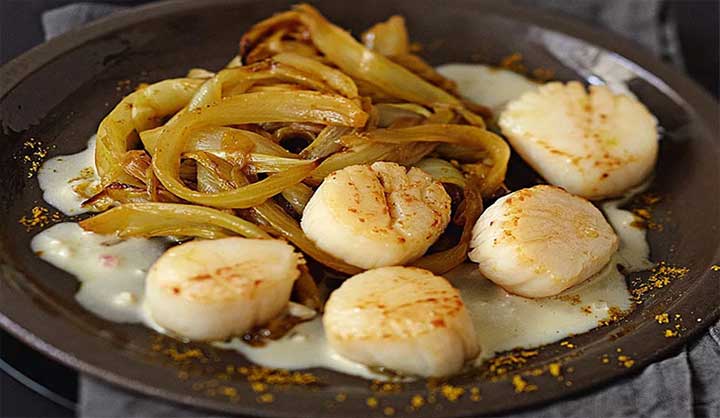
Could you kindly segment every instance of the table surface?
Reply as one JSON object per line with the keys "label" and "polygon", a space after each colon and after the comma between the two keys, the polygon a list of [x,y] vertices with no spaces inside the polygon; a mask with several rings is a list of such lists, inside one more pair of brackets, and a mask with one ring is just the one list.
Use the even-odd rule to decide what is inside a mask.
{"label": "table surface", "polygon": [[[77,376],[75,372],[46,358],[0,330],[0,417],[75,417],[72,403],[76,400]],[[667,1],[665,11],[674,18],[678,25],[678,33],[688,74],[717,97],[719,92],[718,44],[720,37],[718,19],[720,2],[716,0]],[[0,65],[6,62],[43,41],[44,37],[40,17],[44,11],[79,1],[75,0],[0,0]],[[146,0],[89,0],[91,2],[131,6],[143,4]]]}

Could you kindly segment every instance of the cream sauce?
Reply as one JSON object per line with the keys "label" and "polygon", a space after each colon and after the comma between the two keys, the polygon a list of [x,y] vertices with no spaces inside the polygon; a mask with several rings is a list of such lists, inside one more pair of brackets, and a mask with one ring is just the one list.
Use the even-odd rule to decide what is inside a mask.
{"label": "cream sauce", "polygon": [[650,248],[646,238],[646,230],[632,226],[632,223],[636,220],[635,215],[631,212],[620,208],[635,196],[646,190],[650,183],[649,179],[642,184],[629,191],[626,196],[615,200],[606,201],[601,204],[601,209],[618,236],[620,240],[620,246],[616,256],[617,262],[625,267],[628,272],[635,272],[645,270],[654,266],[650,259]]}
{"label": "cream sauce", "polygon": [[55,157],[45,162],[38,171],[38,179],[40,187],[43,191],[43,200],[65,214],[70,216],[85,213],[86,209],[81,208],[81,203],[87,199],[75,191],[76,188],[96,184],[98,180],[95,171],[94,159],[95,147],[95,136],[92,136],[88,142],[87,148],[79,153]]}
{"label": "cream sauce", "polygon": [[540,85],[523,76],[511,71],[500,68],[477,64],[445,64],[436,68],[440,74],[456,82],[459,90],[465,97],[479,104],[490,107],[497,118],[508,102],[519,97],[525,92],[534,90]]}
{"label": "cream sauce", "polygon": [[143,301],[145,276],[149,268],[164,251],[166,246],[161,240],[132,238],[124,240],[97,234],[83,230],[78,223],[59,223],[36,235],[31,242],[31,248],[43,260],[75,276],[82,283],[75,299],[86,309],[105,319],[117,322],[142,322],[144,315],[141,307]]}
{"label": "cream sauce", "polygon": [[466,264],[445,275],[459,289],[472,318],[482,351],[477,364],[497,353],[515,348],[530,348],[555,342],[570,335],[586,332],[598,326],[598,322],[607,319],[611,308],[623,310],[630,308],[630,298],[624,278],[612,261],[597,275],[557,296],[539,299],[530,299],[510,294],[481,275],[475,265]]}
{"label": "cream sauce", "polygon": [[[631,308],[631,301],[624,277],[616,268],[616,263],[622,263],[619,252],[603,270],[591,278],[557,296],[540,299],[530,299],[510,294],[480,275],[476,265],[467,263],[446,274],[446,278],[459,290],[472,318],[482,351],[475,363],[479,365],[485,360],[500,352],[516,348],[531,348],[555,342],[571,335],[586,332],[598,326],[599,322],[609,318],[611,308],[625,310]],[[253,362],[269,367],[296,369],[320,367],[369,378],[382,379],[387,377],[375,374],[365,367],[345,359],[333,352],[326,341],[320,317],[312,321],[299,325],[288,335],[263,347],[252,347],[237,339],[228,342],[216,343],[219,347],[237,350]],[[640,254],[636,254],[629,250],[627,254],[640,263],[624,266],[631,271],[652,264]],[[634,231],[623,231],[618,234],[621,238]],[[627,225],[620,228],[637,229]]]}
{"label": "cream sauce", "polygon": [[[570,335],[585,332],[597,326],[599,321],[607,319],[610,307],[624,310],[630,308],[630,297],[623,277],[614,266],[616,262],[622,263],[619,252],[607,267],[594,277],[556,297],[541,299],[529,299],[509,294],[480,275],[475,265],[467,263],[445,275],[460,291],[473,320],[483,352],[478,359],[478,363],[498,352],[518,347],[529,348],[557,341]],[[76,276],[82,285],[76,297],[81,305],[102,318],[117,322],[142,322],[153,329],[163,332],[150,318],[143,306],[144,278],[148,269],[166,248],[161,240],[131,239],[122,241],[82,230],[77,223],[60,223],[38,234],[32,241],[32,248],[44,260]],[[373,379],[383,379],[384,376],[373,372],[363,365],[345,359],[330,349],[324,334],[321,318],[317,317],[311,321],[298,325],[287,335],[262,347],[252,347],[235,338],[231,341],[214,343],[217,347],[237,350],[253,362],[268,367],[295,369],[321,367]],[[629,253],[643,264],[625,265],[627,269],[636,269],[648,262],[630,249]],[[624,237],[623,229],[637,229],[629,225],[620,227],[619,236]]]}
{"label": "cream sauce", "polygon": [[346,359],[333,351],[326,340],[321,316],[312,320],[298,325],[291,331],[279,340],[273,341],[261,347],[253,347],[236,338],[228,342],[218,342],[213,344],[217,347],[236,350],[244,355],[248,360],[266,367],[289,369],[303,369],[317,367],[325,368],[370,379],[386,379],[384,375],[373,372],[362,364]]}

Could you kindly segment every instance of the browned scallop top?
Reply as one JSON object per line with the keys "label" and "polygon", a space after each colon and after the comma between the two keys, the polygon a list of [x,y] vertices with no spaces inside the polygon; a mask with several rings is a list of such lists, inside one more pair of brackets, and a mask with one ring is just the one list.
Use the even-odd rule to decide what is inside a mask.
{"label": "browned scallop top", "polygon": [[385,267],[360,274],[347,281],[332,296],[326,306],[325,325],[329,332],[341,338],[368,339],[388,339],[414,337],[443,328],[453,328],[458,320],[467,314],[458,290],[452,287],[448,281],[425,270],[408,267]]}
{"label": "browned scallop top", "polygon": [[368,236],[377,235],[396,235],[399,242],[404,242],[408,239],[419,239],[421,234],[420,227],[424,232],[444,229],[449,220],[451,200],[441,185],[419,169],[413,168],[408,171],[403,167],[396,164],[383,162],[367,166],[351,166],[330,175],[325,181],[327,190],[326,199],[329,207],[336,217],[352,227],[357,233]]}

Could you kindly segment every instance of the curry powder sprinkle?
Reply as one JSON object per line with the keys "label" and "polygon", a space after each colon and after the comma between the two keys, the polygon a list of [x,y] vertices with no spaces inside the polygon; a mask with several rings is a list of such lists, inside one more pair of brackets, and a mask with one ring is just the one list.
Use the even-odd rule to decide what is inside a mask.
{"label": "curry powder sprinkle", "polygon": [[661,314],[655,315],[655,320],[660,324],[665,324],[669,323],[668,313],[663,313]]}
{"label": "curry powder sprinkle", "polygon": [[23,143],[22,160],[27,167],[27,178],[32,178],[37,172],[47,156],[49,148],[44,146],[41,141],[34,138],[30,138]]}
{"label": "curry powder sprinkle", "polygon": [[236,397],[237,395],[237,389],[234,388],[229,386],[225,386],[221,388],[221,390],[222,394],[228,397]]}
{"label": "curry powder sprinkle", "polygon": [[607,319],[598,321],[599,326],[606,326],[619,321],[626,315],[626,312],[616,306],[611,306],[608,310],[608,315]]}
{"label": "curry powder sprinkle", "polygon": [[652,206],[656,204],[662,200],[661,196],[655,193],[649,192],[647,192],[640,195],[640,201],[647,206]]}
{"label": "curry powder sprinkle", "polygon": [[512,383],[514,387],[515,393],[529,392],[537,390],[537,386],[529,383],[525,380],[519,375],[514,375],[512,379]]}
{"label": "curry powder sprinkle", "polygon": [[445,384],[440,387],[440,392],[448,401],[453,402],[457,401],[464,394],[465,390],[461,387]]}
{"label": "curry powder sprinkle", "polygon": [[561,341],[560,346],[565,347],[569,349],[572,349],[576,347],[574,344],[569,342],[570,341],[564,340],[566,341]]}
{"label": "curry powder sprinkle", "polygon": [[498,355],[489,360],[488,361],[488,370],[491,380],[497,380],[497,378],[505,375],[510,371],[523,366],[527,363],[529,358],[535,357],[540,353],[536,350],[515,350]]}
{"label": "curry powder sprinkle", "polygon": [[560,363],[550,363],[548,367],[550,374],[555,377],[559,377],[561,374],[561,367]]}
{"label": "curry powder sprinkle", "polygon": [[175,348],[167,348],[166,352],[173,360],[178,361],[182,361],[195,358],[199,358],[203,357],[203,353],[198,349],[192,349],[185,351],[181,353]]}
{"label": "curry powder sprinkle", "polygon": [[672,266],[661,260],[652,270],[646,281],[636,277],[632,282],[634,288],[630,291],[634,304],[641,305],[653,289],[661,289],[669,285],[672,281],[684,278],[690,270],[686,267]]}
{"label": "curry powder sprinkle", "polygon": [[482,399],[480,393],[480,391],[478,387],[471,387],[470,390],[470,397],[471,401],[476,402],[480,401]]}
{"label": "curry powder sprinkle", "polygon": [[251,385],[252,390],[255,392],[259,392],[261,393],[267,391],[268,387],[266,384],[259,382],[252,382]]}
{"label": "curry powder sprinkle", "polygon": [[684,267],[672,266],[664,262],[660,262],[652,271],[652,273],[648,280],[652,287],[658,288],[662,288],[670,284],[671,281],[684,278],[690,270]]}
{"label": "curry powder sprinkle", "polygon": [[564,295],[556,296],[557,299],[566,302],[570,303],[572,305],[577,305],[581,303],[582,301],[579,295],[577,294],[574,294],[570,295]]}
{"label": "curry powder sprinkle", "polygon": [[635,362],[632,358],[626,355],[622,355],[618,356],[618,362],[623,366],[627,368],[629,368],[633,366]]}
{"label": "curry powder sprinkle", "polygon": [[370,388],[373,392],[392,393],[396,393],[402,391],[403,387],[402,383],[394,382],[384,382],[376,380],[371,382]]}
{"label": "curry powder sprinkle", "polygon": [[36,206],[31,209],[30,215],[24,215],[17,221],[25,227],[28,232],[36,228],[43,228],[52,223],[60,221],[62,219],[62,215],[58,212],[50,213],[47,208],[40,206]]}
{"label": "curry powder sprinkle", "polygon": [[270,393],[263,393],[263,394],[257,397],[256,399],[258,403],[264,403],[262,404],[271,403],[274,401],[274,395]]}
{"label": "curry powder sprinkle", "polygon": [[647,229],[661,231],[664,229],[662,224],[658,223],[653,219],[653,215],[651,211],[652,207],[660,201],[662,200],[660,196],[654,193],[644,193],[635,201],[634,205],[638,206],[631,210],[635,216],[635,220],[630,224],[633,226],[642,229]]}

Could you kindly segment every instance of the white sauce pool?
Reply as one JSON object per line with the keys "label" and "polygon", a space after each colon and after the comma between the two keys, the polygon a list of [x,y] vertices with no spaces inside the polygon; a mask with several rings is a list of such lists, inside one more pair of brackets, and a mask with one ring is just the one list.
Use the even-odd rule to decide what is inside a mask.
{"label": "white sauce pool", "polygon": [[45,162],[40,168],[37,175],[40,187],[43,191],[43,200],[65,214],[70,216],[84,213],[88,210],[81,208],[81,204],[86,198],[75,192],[74,188],[81,186],[85,183],[91,183],[96,182],[94,159],[95,147],[95,135],[89,139],[87,149],[75,154],[55,157]]}
{"label": "white sauce pool", "polygon": [[440,74],[456,82],[459,90],[465,97],[477,103],[490,107],[496,119],[508,102],[519,97],[525,92],[537,89],[538,84],[514,72],[500,68],[477,64],[446,64],[435,68]]}
{"label": "white sauce pool", "polygon": [[346,359],[333,351],[328,344],[325,335],[321,317],[319,316],[312,320],[298,325],[286,335],[279,340],[270,342],[263,347],[253,347],[236,338],[228,342],[218,342],[213,344],[217,347],[236,350],[253,362],[267,367],[289,369],[302,369],[316,367],[320,367],[334,370],[371,379],[386,379],[384,375],[374,373],[362,364]]}
{"label": "white sauce pool", "polygon": [[510,294],[483,277],[474,264],[465,264],[445,275],[460,290],[464,301],[471,315],[482,351],[477,364],[497,353],[515,348],[530,348],[555,342],[570,335],[586,332],[598,326],[598,322],[609,318],[609,311],[612,307],[622,310],[630,309],[631,303],[624,277],[617,271],[613,259],[609,264],[597,275],[557,296],[540,299],[530,299]]}
{"label": "white sauce pool", "polygon": [[75,299],[85,308],[104,319],[117,322],[141,322],[143,318],[142,307],[144,291],[144,279],[149,268],[164,251],[166,247],[161,241],[137,238],[122,240],[85,231],[76,223],[59,223],[36,235],[31,242],[31,248],[42,259],[75,276],[82,283]]}
{"label": "white sauce pool", "polygon": [[635,272],[645,270],[651,268],[654,264],[649,260],[650,250],[646,237],[646,230],[634,227],[631,225],[636,219],[632,212],[618,208],[625,205],[632,197],[645,191],[650,184],[650,180],[647,181],[631,190],[625,197],[616,200],[606,201],[601,204],[601,209],[612,226],[620,239],[620,247],[615,257],[618,263],[622,265],[630,272]]}
{"label": "white sauce pool", "polygon": [[[651,267],[645,231],[631,226],[634,217],[631,212],[619,209],[630,197],[602,203],[601,208],[621,240],[620,248],[611,261],[599,274],[557,296],[543,299],[528,299],[510,294],[481,276],[474,264],[465,264],[445,275],[459,289],[472,317],[483,352],[477,360],[477,364],[499,352],[515,348],[530,348],[560,340],[570,335],[588,331],[607,318],[611,308],[625,310],[631,307],[630,296],[624,279],[614,266],[621,263],[628,271],[638,271]],[[163,240],[133,239],[122,241],[84,231],[76,223],[62,223],[43,231],[32,240],[32,248],[44,260],[76,276],[82,284],[76,298],[82,306],[101,317],[115,322],[141,322],[153,329],[163,332],[147,315],[143,306],[144,278],[148,269],[167,247]],[[262,347],[251,347],[238,339],[213,343],[218,347],[237,350],[253,362],[268,367],[291,369],[322,367],[368,378],[384,378],[362,365],[340,357],[327,344],[320,317],[297,326],[285,336]],[[459,88],[469,98],[489,106],[497,113],[511,100],[529,90],[537,88],[536,84],[515,73],[482,65],[450,64],[437,69],[444,75],[458,82]],[[79,207],[82,200],[73,190],[74,183],[86,167],[93,168],[94,138],[90,139],[87,150],[74,155],[52,158],[41,167],[38,178],[46,201],[67,214],[75,215],[85,211]]]}

